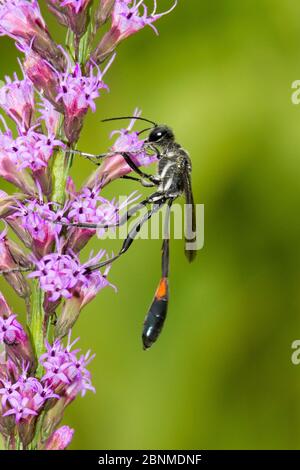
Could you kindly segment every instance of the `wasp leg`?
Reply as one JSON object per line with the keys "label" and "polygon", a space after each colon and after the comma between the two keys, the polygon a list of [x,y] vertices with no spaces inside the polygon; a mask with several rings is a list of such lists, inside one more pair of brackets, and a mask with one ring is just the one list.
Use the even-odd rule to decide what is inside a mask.
{"label": "wasp leg", "polygon": [[169,273],[169,227],[171,206],[173,202],[173,199],[169,199],[164,228],[164,238],[162,248],[162,275],[155,293],[155,295],[149,310],[145,318],[142,335],[143,348],[145,350],[151,347],[153,343],[157,340],[162,330],[167,314],[169,295],[168,279]]}
{"label": "wasp leg", "polygon": [[82,156],[93,162],[97,166],[99,166],[103,163],[96,160],[101,160],[104,158],[113,156],[117,155],[121,155],[132,170],[144,179],[150,180],[153,185],[158,185],[161,179],[156,176],[148,174],[142,171],[134,162],[131,157],[129,153],[120,151],[118,152],[110,152],[97,155],[83,152],[76,150],[69,150],[69,153],[73,154],[77,154]]}
{"label": "wasp leg", "polygon": [[101,225],[101,224],[86,223],[68,222],[64,222],[60,220],[54,221],[49,222],[63,226],[70,227],[85,228],[89,229],[94,230],[101,228],[111,228],[120,226],[127,222],[128,220],[140,210],[144,208],[148,204],[152,203],[161,198],[161,193],[155,192],[147,198],[143,200],[128,210],[120,219],[118,223],[110,224],[105,224]]}
{"label": "wasp leg", "polygon": [[156,176],[148,174],[144,172],[135,164],[130,155],[126,152],[120,152],[120,153],[130,168],[136,173],[144,179],[151,181],[154,185],[158,185],[160,183],[160,179]]}
{"label": "wasp leg", "polygon": [[0,275],[4,275],[12,273],[21,272],[28,272],[32,270],[34,268],[32,267],[24,267],[18,266],[20,267],[13,268],[6,270],[4,270],[0,271]]}
{"label": "wasp leg", "polygon": [[[160,196],[160,199],[156,200],[152,207],[146,213],[134,226],[130,231],[127,236],[123,243],[122,247],[118,254],[109,259],[106,260],[93,266],[87,267],[86,270],[87,273],[92,272],[101,268],[111,263],[116,260],[128,250],[133,242],[135,238],[140,231],[145,222],[146,222],[164,205],[165,201],[165,196]],[[149,202],[154,202],[150,200]]]}
{"label": "wasp leg", "polygon": [[125,176],[121,176],[120,179],[124,179],[131,180],[139,182],[142,186],[147,187],[152,187],[156,186],[156,184],[150,181],[145,180],[145,179],[133,177],[128,175],[123,175]]}

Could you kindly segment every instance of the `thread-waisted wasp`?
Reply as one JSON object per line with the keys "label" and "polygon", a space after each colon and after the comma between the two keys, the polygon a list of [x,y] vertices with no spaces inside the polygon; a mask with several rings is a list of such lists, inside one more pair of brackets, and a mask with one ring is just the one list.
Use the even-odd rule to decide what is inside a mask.
{"label": "thread-waisted wasp", "polygon": [[[156,175],[151,175],[146,173],[137,166],[128,152],[119,152],[97,155],[86,154],[78,151],[73,151],[94,161],[117,154],[122,156],[128,165],[139,177],[126,176],[122,177],[138,181],[147,187],[151,186],[156,187],[156,191],[139,203],[130,209],[120,221],[118,225],[124,223],[144,206],[152,205],[143,217],[131,228],[120,250],[115,256],[86,269],[91,272],[113,262],[127,251],[144,224],[160,209],[165,205],[167,206],[162,247],[162,274],[155,295],[145,319],[142,336],[144,349],[148,349],[157,339],[163,327],[167,313],[169,294],[168,282],[169,272],[169,227],[171,207],[175,199],[184,194],[188,210],[186,214],[186,240],[185,253],[188,260],[193,261],[196,255],[196,248],[192,249],[187,245],[196,243],[196,214],[191,182],[191,163],[189,155],[176,141],[172,129],[166,125],[160,125],[147,119],[135,116],[125,116],[106,119],[102,122],[124,119],[136,119],[150,123],[153,126],[140,132],[150,131],[148,137],[144,142],[145,147],[155,152],[158,162]],[[100,228],[95,224],[71,224],[83,228]],[[108,225],[102,227],[108,228]]]}

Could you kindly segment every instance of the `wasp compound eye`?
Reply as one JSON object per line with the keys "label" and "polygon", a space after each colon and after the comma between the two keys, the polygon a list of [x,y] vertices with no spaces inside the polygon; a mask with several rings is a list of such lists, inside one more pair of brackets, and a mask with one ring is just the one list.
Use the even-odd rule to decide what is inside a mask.
{"label": "wasp compound eye", "polygon": [[171,129],[165,126],[158,126],[151,131],[149,135],[148,141],[151,142],[159,142],[165,140],[174,140],[174,135]]}

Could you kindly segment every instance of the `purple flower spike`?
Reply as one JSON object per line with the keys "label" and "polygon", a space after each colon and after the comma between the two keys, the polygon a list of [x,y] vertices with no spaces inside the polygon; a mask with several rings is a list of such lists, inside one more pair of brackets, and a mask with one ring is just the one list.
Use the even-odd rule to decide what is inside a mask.
{"label": "purple flower spike", "polygon": [[28,130],[31,124],[34,108],[34,95],[32,82],[26,78],[20,81],[15,73],[13,81],[8,77],[6,77],[6,84],[0,88],[0,106],[17,124],[20,129],[25,131]]}
{"label": "purple flower spike", "polygon": [[72,440],[74,433],[74,429],[73,429],[68,426],[62,426],[54,432],[46,442],[44,449],[47,450],[65,450],[70,444]]}

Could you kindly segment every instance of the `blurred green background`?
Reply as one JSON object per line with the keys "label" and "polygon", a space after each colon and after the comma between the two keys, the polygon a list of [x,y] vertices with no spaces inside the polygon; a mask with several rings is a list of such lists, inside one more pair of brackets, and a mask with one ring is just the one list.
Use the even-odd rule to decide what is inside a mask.
{"label": "blurred green background", "polygon": [[[98,354],[90,367],[97,392],[78,399],[67,411],[64,422],[76,429],[72,449],[163,449],[300,448],[300,368],[291,363],[291,341],[300,338],[300,229],[299,216],[300,194],[300,107],[291,103],[291,83],[300,78],[300,6],[298,0],[185,0],[181,0],[175,11],[157,23],[160,35],[157,39],[149,28],[127,40],[119,47],[117,59],[105,78],[112,91],[99,99],[97,114],[89,114],[79,147],[88,152],[104,152],[108,145],[107,132],[114,128],[100,123],[100,118],[130,113],[137,106],[142,107],[144,116],[173,126],[178,139],[190,152],[193,162],[193,184],[196,202],[205,204],[205,246],[192,266],[187,264],[183,252],[183,243],[179,240],[171,243],[171,296],[168,320],[160,340],[148,353],[142,350],[140,337],[142,323],[160,275],[160,241],[139,240],[111,271],[110,280],[118,286],[118,294],[107,288],[84,311],[74,330],[74,335],[80,335],[83,351],[90,348]],[[1,75],[10,74],[16,69],[17,52],[10,40],[3,38],[1,42]],[[93,169],[88,162],[77,159],[71,172],[78,186]],[[131,192],[136,185],[123,181],[113,183],[104,192],[108,197]],[[25,309],[1,280],[0,285],[17,313]],[[117,248],[120,243],[95,240],[88,248]],[[51,17],[45,14],[55,37],[62,41],[62,34]],[[160,0],[162,10],[171,3],[167,0]]]}

